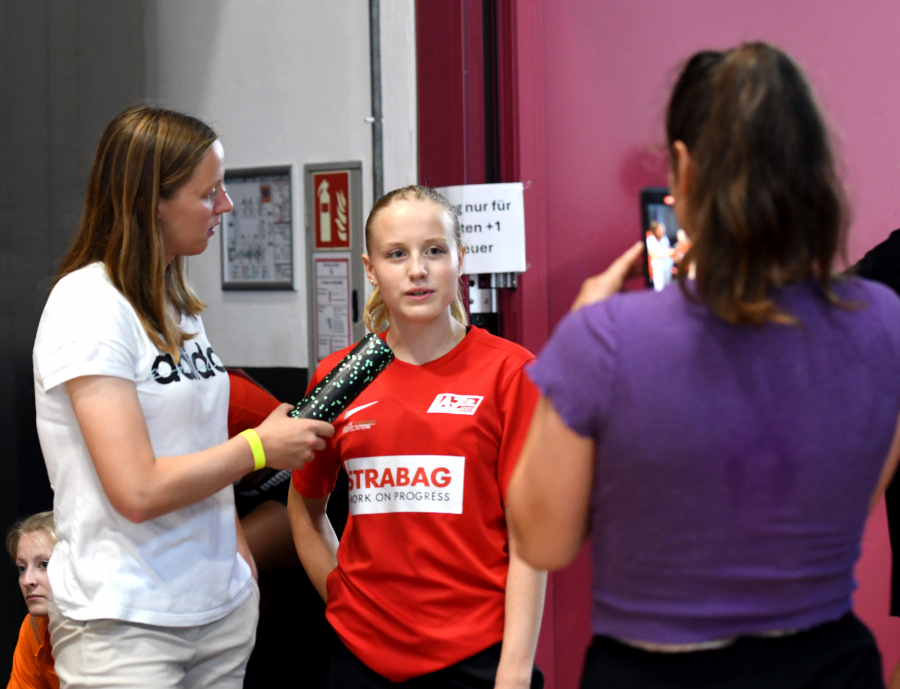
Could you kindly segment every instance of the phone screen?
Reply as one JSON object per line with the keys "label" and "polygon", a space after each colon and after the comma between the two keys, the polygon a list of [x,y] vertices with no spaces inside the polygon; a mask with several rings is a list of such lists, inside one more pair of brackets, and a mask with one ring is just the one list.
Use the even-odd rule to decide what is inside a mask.
{"label": "phone screen", "polygon": [[647,286],[659,292],[675,280],[685,254],[690,246],[690,241],[686,234],[679,226],[674,211],[674,201],[667,188],[654,187],[642,190],[641,195],[642,221],[642,236],[644,243],[644,263]]}

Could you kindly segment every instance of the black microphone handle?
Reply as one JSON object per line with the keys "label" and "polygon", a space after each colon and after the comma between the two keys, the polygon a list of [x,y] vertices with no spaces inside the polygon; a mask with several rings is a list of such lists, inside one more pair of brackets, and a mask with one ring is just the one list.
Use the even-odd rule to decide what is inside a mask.
{"label": "black microphone handle", "polygon": [[394,359],[395,355],[385,342],[378,336],[370,333],[359,342],[348,355],[337,364],[307,396],[302,399],[288,415],[295,418],[304,418],[320,420],[332,423]]}

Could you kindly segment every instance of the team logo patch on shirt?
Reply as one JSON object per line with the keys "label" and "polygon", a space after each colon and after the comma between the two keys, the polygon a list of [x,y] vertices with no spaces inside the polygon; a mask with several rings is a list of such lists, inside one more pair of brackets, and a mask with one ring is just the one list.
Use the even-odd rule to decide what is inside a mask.
{"label": "team logo patch on shirt", "polygon": [[440,393],[434,400],[427,413],[441,413],[465,415],[473,415],[483,400],[483,396],[467,395],[462,395],[450,393]]}
{"label": "team logo patch on shirt", "polygon": [[405,512],[462,514],[465,458],[461,456],[419,455],[401,455],[397,456],[367,457],[347,460],[345,466],[349,480],[349,505],[351,515],[378,514]]}

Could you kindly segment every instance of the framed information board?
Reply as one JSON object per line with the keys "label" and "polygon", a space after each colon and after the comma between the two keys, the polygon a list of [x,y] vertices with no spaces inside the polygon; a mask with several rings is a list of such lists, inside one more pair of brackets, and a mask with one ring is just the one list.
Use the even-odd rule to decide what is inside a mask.
{"label": "framed information board", "polygon": [[279,167],[230,170],[225,173],[225,187],[234,204],[233,210],[222,217],[222,290],[294,290],[294,232],[291,167]]}

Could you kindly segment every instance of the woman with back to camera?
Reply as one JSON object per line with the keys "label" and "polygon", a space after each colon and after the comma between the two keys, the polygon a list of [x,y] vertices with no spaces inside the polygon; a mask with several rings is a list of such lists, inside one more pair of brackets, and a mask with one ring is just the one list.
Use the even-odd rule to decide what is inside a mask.
{"label": "woman with back to camera", "polygon": [[54,513],[59,540],[48,572],[54,595],[49,607],[50,631],[61,686],[240,687],[254,637],[259,595],[252,574],[253,562],[236,518],[232,483],[256,467],[299,469],[332,431],[330,424],[287,418],[288,405],[281,405],[258,427],[228,441],[229,378],[205,334],[199,315],[203,305],[185,282],[182,257],[202,253],[230,202],[223,185],[223,148],[213,130],[195,118],[159,108],[135,107],[123,112],[109,124],[96,151],[80,226],[43,311],[34,348],[37,427],[54,494]]}
{"label": "woman with back to camera", "polygon": [[[523,455],[510,486],[510,515],[524,559],[536,566],[560,568],[570,561],[590,534],[593,551],[593,642],[587,658],[582,687],[765,687],[769,689],[883,687],[880,658],[870,631],[851,613],[854,568],[867,515],[897,465],[900,403],[900,301],[886,287],[860,279],[835,280],[831,268],[845,236],[845,207],[824,123],[805,78],[789,56],[766,44],[750,44],[722,53],[702,52],[689,59],[676,84],[668,107],[667,132],[676,215],[693,242],[685,258],[697,269],[694,280],[679,272],[680,289],[616,295],[641,252],[635,246],[603,274],[590,280],[529,373],[543,392]],[[656,410],[654,434],[645,433],[648,409]]]}
{"label": "woman with back to camera", "polygon": [[14,652],[12,672],[7,689],[58,689],[59,681],[55,672],[47,620],[50,589],[47,573],[47,567],[56,542],[52,512],[42,512],[20,520],[9,531],[6,541],[7,549],[19,572],[19,584],[28,612],[21,626],[17,645]]}
{"label": "woman with back to camera", "polygon": [[[446,199],[429,188],[411,186],[385,194],[373,207],[366,225],[365,270],[375,289],[364,310],[368,329],[382,336],[398,357],[335,422],[335,434],[311,464],[295,474],[287,505],[299,557],[326,604],[326,616],[336,632],[329,683],[333,689],[402,686],[432,689],[474,687],[542,687],[543,679],[533,663],[543,604],[546,573],[532,569],[518,557],[516,541],[506,529],[506,485],[522,445],[538,391],[523,373],[533,356],[521,347],[468,325],[458,290],[464,252],[458,219]],[[324,510],[342,464],[350,480],[350,515],[339,545]],[[311,389],[347,353],[348,349],[325,358],[312,378]]]}

